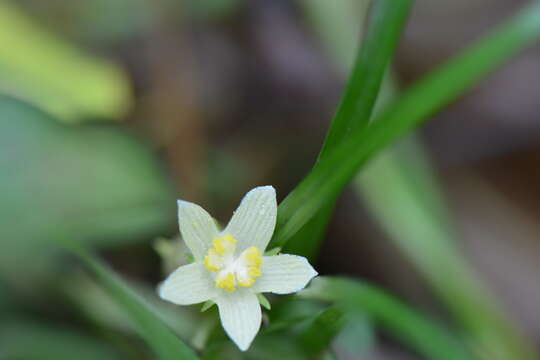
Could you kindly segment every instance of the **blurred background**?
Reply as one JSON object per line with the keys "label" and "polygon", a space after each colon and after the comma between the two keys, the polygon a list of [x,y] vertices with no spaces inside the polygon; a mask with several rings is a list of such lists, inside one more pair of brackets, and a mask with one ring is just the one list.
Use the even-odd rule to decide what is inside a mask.
{"label": "blurred background", "polygon": [[[180,198],[201,204],[224,223],[244,193],[256,185],[273,184],[281,201],[312,167],[338,101],[363,28],[368,1],[284,0],[70,0],[0,1],[0,358],[5,359],[44,359],[39,346],[57,353],[56,358],[139,359],[152,358],[130,333],[130,325],[90,278],[50,243],[62,235],[95,247],[116,270],[151,297],[154,287],[165,276],[162,258],[175,246],[162,239],[177,237],[175,200]],[[540,221],[540,47],[527,50],[429,122],[415,137],[440,186],[458,249],[510,318],[540,349]],[[321,274],[350,274],[385,287],[418,308],[446,320],[447,314],[411,257],[399,247],[378,218],[361,176],[342,195],[315,264]],[[389,86],[398,92],[516,11],[525,1],[485,0],[427,1],[416,1],[394,63]],[[378,333],[364,352],[362,359],[417,359],[416,354]],[[188,321],[173,325],[184,336],[194,331]],[[165,308],[190,319],[199,316],[188,309]],[[429,258],[429,246],[415,248]]]}

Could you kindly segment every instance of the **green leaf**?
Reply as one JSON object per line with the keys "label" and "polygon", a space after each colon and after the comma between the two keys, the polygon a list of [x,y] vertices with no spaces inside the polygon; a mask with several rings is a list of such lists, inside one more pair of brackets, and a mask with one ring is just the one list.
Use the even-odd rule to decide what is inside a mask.
{"label": "green leaf", "polygon": [[540,34],[540,3],[536,1],[489,35],[483,38],[415,84],[378,116],[376,121],[363,131],[354,134],[330,151],[279,206],[277,229],[270,246],[282,246],[316,215],[320,208],[334,200],[336,196],[366,162],[380,150],[423,122],[438,109],[454,100],[463,92],[500,64],[537,39]]}
{"label": "green leaf", "polygon": [[407,18],[412,4],[412,0],[380,0],[373,2],[370,13],[370,19],[367,30],[348,81],[344,94],[329,128],[320,153],[319,158],[323,159],[329,151],[351,135],[362,131],[368,125],[379,91],[385,72],[394,53],[404,25]]}
{"label": "green leaf", "polygon": [[277,255],[281,252],[281,248],[277,247],[269,250],[265,251],[264,256],[272,256]]}
{"label": "green leaf", "polygon": [[[87,272],[77,271],[64,276],[61,282],[62,293],[66,295],[84,317],[86,321],[94,326],[121,333],[137,333],[137,325],[133,323],[128,313],[109,294],[106,288],[102,286],[100,281]],[[156,314],[165,323],[182,339],[186,341],[193,340],[193,335],[200,325],[202,320],[202,316],[188,307],[179,306],[165,301],[157,297],[155,288],[141,283],[130,281],[127,285],[133,289]]]}
{"label": "green leaf", "polygon": [[364,313],[377,325],[381,327],[398,339],[429,359],[442,360],[449,360],[472,359],[459,340],[446,329],[417,312],[413,310],[383,291],[371,285],[350,279],[335,277],[318,277],[312,281],[312,285],[300,293],[302,297],[334,302],[339,304],[349,311]]}
{"label": "green leaf", "polygon": [[[0,142],[5,150],[0,153],[0,186],[3,195],[0,207],[0,273],[24,285],[24,278],[46,274],[55,251],[50,245],[59,235],[97,246],[108,246],[131,242],[162,233],[163,229],[172,228],[175,221],[174,202],[174,192],[156,157],[142,144],[116,126],[91,124],[67,127],[38,109],[16,100],[0,96]],[[25,274],[20,272],[20,259],[26,259]]]}
{"label": "green leaf", "polygon": [[89,55],[49,33],[43,28],[36,24],[12,3],[8,1],[0,1],[0,28],[4,29],[0,34],[0,92],[12,95],[31,102],[51,112],[63,120],[71,122],[84,120],[84,118],[120,118],[127,110],[131,101],[129,86],[125,75],[116,65]]}
{"label": "green leaf", "polygon": [[307,354],[313,356],[320,353],[329,346],[332,341],[338,334],[342,330],[345,323],[345,316],[343,311],[339,306],[333,305],[322,311],[316,316],[300,336],[300,340]]}
{"label": "green leaf", "polygon": [[259,302],[265,309],[270,310],[271,310],[271,305],[267,298],[261,293],[257,293],[257,297]]}
{"label": "green leaf", "polygon": [[313,29],[327,53],[339,66],[344,75],[352,68],[358,46],[359,40],[364,36],[364,21],[370,4],[370,0],[340,0],[330,2],[326,0],[297,0],[304,13],[308,23]]}
{"label": "green leaf", "polygon": [[365,352],[366,356],[376,344],[376,336],[374,328],[366,315],[362,313],[349,311],[346,315],[345,323],[342,329],[333,342],[333,347],[342,354],[344,358],[350,358],[361,357]]}
{"label": "green leaf", "polygon": [[3,316],[0,326],[0,359],[9,359],[40,360],[44,359],[67,360],[77,359],[82,360],[117,360],[123,358],[114,349],[96,339],[78,332],[74,329],[61,327],[56,324],[44,323],[13,315]]}
{"label": "green leaf", "polygon": [[207,300],[202,306],[200,311],[203,312],[205,312],[213,306],[215,305],[215,302],[211,300]]}
{"label": "green leaf", "polygon": [[[411,0],[382,0],[373,2],[369,15],[368,27],[357,56],[343,96],[329,128],[319,156],[319,161],[325,158],[328,153],[347,138],[361,131],[367,127],[374,107],[385,72],[393,55],[412,4]],[[335,199],[329,199],[312,219],[304,226],[291,243],[287,244],[286,252],[296,253],[311,257],[317,252],[318,245],[333,211]],[[320,7],[326,6],[319,2],[304,4],[306,8],[311,9],[311,13],[318,13]],[[340,33],[331,38],[335,41],[348,38],[349,33],[345,34]],[[348,8],[349,3],[341,1],[337,4],[333,4],[334,7]],[[318,27],[326,26],[322,22],[320,13]],[[341,31],[352,31],[349,27]],[[352,46],[348,41],[344,46]]]}
{"label": "green leaf", "polygon": [[174,333],[137,294],[124,283],[115,273],[94,257],[80,248],[66,245],[90,268],[117,303],[131,318],[136,325],[140,334],[161,360],[196,360],[198,358],[191,349],[180,340]]}
{"label": "green leaf", "polygon": [[383,152],[366,170],[358,179],[357,185],[373,214],[397,245],[419,269],[467,333],[471,343],[485,354],[496,353],[492,358],[503,359],[537,359],[532,348],[510,324],[477,278],[476,274],[462,257],[454,244],[453,233],[445,210],[441,203],[441,195],[438,191],[435,180],[430,175],[430,168],[418,144],[409,139],[390,151]]}

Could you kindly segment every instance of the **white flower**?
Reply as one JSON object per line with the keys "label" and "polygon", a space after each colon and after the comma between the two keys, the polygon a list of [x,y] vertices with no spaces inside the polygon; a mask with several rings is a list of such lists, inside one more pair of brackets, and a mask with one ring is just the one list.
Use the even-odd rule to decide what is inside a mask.
{"label": "white flower", "polygon": [[256,187],[246,194],[225,229],[220,232],[211,216],[198,205],[184,201],[178,201],[180,230],[186,244],[193,254],[195,262],[178,268],[163,282],[159,289],[159,294],[161,298],[180,305],[189,305],[212,300],[217,304],[222,325],[228,335],[243,352],[248,349],[261,325],[261,308],[257,297],[258,293],[269,292],[279,294],[286,294],[300,291],[317,273],[304,257],[286,254],[271,256],[264,256],[264,251],[270,240],[275,228],[277,208],[275,191],[272,186]]}

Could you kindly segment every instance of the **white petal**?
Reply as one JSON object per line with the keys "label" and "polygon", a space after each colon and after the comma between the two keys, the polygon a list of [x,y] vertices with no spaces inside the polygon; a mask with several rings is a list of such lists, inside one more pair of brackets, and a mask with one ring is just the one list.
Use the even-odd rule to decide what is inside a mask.
{"label": "white petal", "polygon": [[261,308],[256,295],[244,289],[238,289],[233,292],[220,295],[216,300],[219,310],[220,317],[222,325],[228,335],[242,351],[247,350],[259,330],[261,323]]}
{"label": "white petal", "polygon": [[249,246],[254,246],[264,251],[273,234],[276,222],[277,206],[275,189],[271,186],[264,186],[254,188],[245,195],[226,228],[223,232],[233,235],[238,241],[237,251],[240,253]]}
{"label": "white petal", "polygon": [[203,302],[215,297],[218,289],[215,287],[209,272],[202,263],[192,263],[192,264],[181,266],[170,275],[161,285],[159,289],[159,296],[164,299],[179,305],[189,305]]}
{"label": "white petal", "polygon": [[252,288],[256,292],[270,292],[278,294],[286,294],[296,292],[304,288],[311,279],[318,274],[309,263],[306,258],[300,256],[283,254],[275,256],[263,257],[261,268],[262,275],[256,281]]}
{"label": "white petal", "polygon": [[178,215],[180,230],[184,241],[192,253],[196,260],[202,260],[204,257],[207,251],[212,245],[212,239],[218,235],[219,231],[213,218],[201,207],[195,204],[189,202],[178,200]]}

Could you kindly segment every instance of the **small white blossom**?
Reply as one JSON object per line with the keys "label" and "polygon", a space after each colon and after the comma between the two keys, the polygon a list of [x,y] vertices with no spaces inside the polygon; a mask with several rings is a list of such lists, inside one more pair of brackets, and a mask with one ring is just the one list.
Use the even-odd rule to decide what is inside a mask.
{"label": "small white blossom", "polygon": [[256,294],[266,292],[285,294],[296,292],[304,288],[317,273],[304,257],[284,254],[272,256],[263,255],[275,228],[277,209],[275,190],[272,186],[256,187],[246,194],[225,229],[220,232],[211,216],[198,205],[184,201],[178,201],[180,230],[185,243],[191,251],[195,260],[192,264],[181,266],[168,277],[159,288],[159,295],[164,299],[179,305],[189,305],[212,300],[217,304],[222,325],[228,335],[243,352],[248,349],[261,325],[261,307]]}

